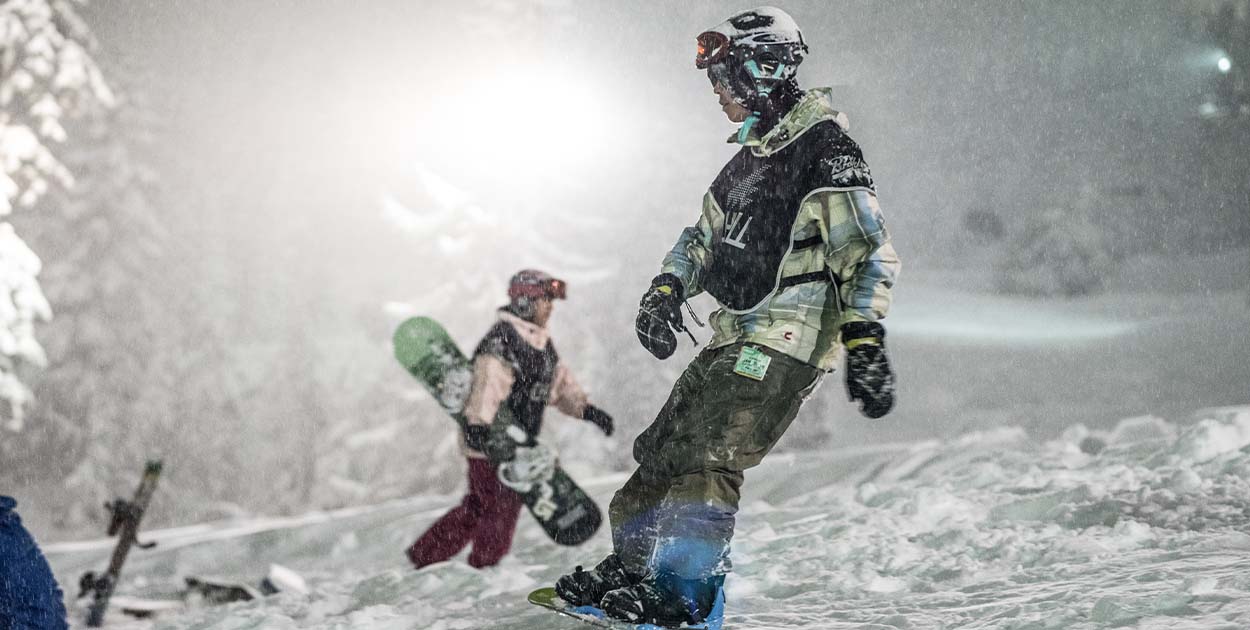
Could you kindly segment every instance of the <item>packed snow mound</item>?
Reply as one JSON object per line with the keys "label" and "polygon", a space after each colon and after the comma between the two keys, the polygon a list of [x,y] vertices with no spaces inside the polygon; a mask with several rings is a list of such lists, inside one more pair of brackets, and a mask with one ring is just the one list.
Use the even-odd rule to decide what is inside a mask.
{"label": "packed snow mound", "polygon": [[774,507],[757,504],[742,520],[749,528],[737,550],[737,599],[767,604],[743,615],[748,627],[809,627],[788,625],[786,609],[825,609],[818,616],[827,621],[843,620],[848,627],[1073,628],[1117,627],[1160,615],[1169,628],[1250,627],[1250,607],[1245,602],[1250,564],[1250,486],[1246,482],[1250,456],[1250,409],[1215,410],[1182,431],[1151,418],[1126,421],[1104,437],[1105,447],[1094,455],[1081,449],[1090,436],[1079,428],[1048,444],[1032,447],[1021,434],[971,435],[950,443],[924,445],[851,483],[834,484]]}
{"label": "packed snow mound", "polygon": [[[1057,440],[1038,444],[1017,428],[964,435],[958,439],[818,453],[777,454],[749,474],[734,547],[735,572],[728,581],[727,628],[864,629],[976,628],[981,629],[1250,628],[1250,411],[1249,407],[1205,410],[1181,425],[1150,417],[1130,419],[1103,433],[1073,426]],[[125,594],[142,594],[135,578],[149,585],[207,567],[214,560],[242,573],[275,562],[297,569],[308,579],[308,594],[285,593],[261,600],[126,624],[137,628],[196,629],[285,628],[523,629],[576,626],[524,603],[525,594],[578,564],[594,563],[610,549],[605,531],[581,548],[560,548],[547,541],[532,522],[523,524],[512,556],[493,569],[476,571],[457,561],[414,571],[405,566],[401,550],[457,497],[423,497],[292,529],[149,552],[131,567]],[[75,569],[103,560],[65,551],[52,557],[62,581]],[[623,480],[620,475],[583,482],[602,503]]]}

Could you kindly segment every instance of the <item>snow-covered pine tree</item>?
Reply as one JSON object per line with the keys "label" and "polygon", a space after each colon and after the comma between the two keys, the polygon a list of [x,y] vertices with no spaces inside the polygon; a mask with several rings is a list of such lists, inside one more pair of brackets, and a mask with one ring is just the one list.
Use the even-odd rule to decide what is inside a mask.
{"label": "snow-covered pine tree", "polygon": [[[9,216],[16,207],[29,208],[55,184],[68,185],[74,180],[70,171],[57,158],[50,146],[68,139],[62,121],[82,111],[112,104],[113,96],[91,54],[94,44],[91,32],[74,8],[81,1],[9,0],[0,4],[0,164],[0,216]],[[8,222],[0,222],[0,405],[5,428],[13,432],[23,428],[23,412],[32,395],[18,375],[22,365],[42,365],[45,353],[33,334],[35,321],[51,317],[50,309],[36,278],[42,263]]]}
{"label": "snow-covered pine tree", "polygon": [[151,396],[152,360],[171,329],[159,284],[159,268],[168,240],[164,214],[157,209],[156,172],[151,168],[152,132],[156,125],[140,91],[121,90],[114,109],[99,108],[66,125],[75,140],[61,152],[63,164],[76,176],[73,187],[54,186],[36,207],[37,212],[19,222],[33,246],[47,257],[41,283],[57,316],[40,333],[47,347],[47,368],[31,379],[37,401],[29,415],[40,430],[23,436],[22,455],[39,465],[47,479],[68,476],[71,492],[60,498],[70,505],[99,507],[119,483],[129,482],[135,462],[156,455],[156,424],[167,421],[169,400]]}

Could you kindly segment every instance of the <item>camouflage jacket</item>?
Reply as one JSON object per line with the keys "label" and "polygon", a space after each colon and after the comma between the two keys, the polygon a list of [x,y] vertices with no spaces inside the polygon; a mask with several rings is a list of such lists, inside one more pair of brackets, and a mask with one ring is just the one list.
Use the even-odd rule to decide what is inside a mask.
{"label": "camouflage jacket", "polygon": [[[673,249],[664,258],[661,271],[681,278],[688,297],[707,291],[717,298],[719,309],[712,314],[710,349],[744,341],[770,347],[823,370],[832,370],[840,356],[839,331],[843,324],[854,321],[874,321],[885,317],[900,265],[884,223],[871,175],[858,146],[846,134],[847,118],[831,107],[831,89],[811,89],[781,121],[761,137],[751,137],[703,197],[702,212],[696,224],[683,230]],[[755,236],[748,231],[753,202],[771,196],[773,207],[754,208],[759,225],[780,214],[769,257],[740,258],[745,255],[725,245],[741,246]],[[732,267],[733,274],[757,277],[755,295],[727,297],[737,278],[727,277],[724,269]],[[740,257],[730,265],[716,259],[729,253]],[[726,300],[739,302],[737,309],[726,305]],[[727,221],[726,205],[733,206]],[[719,267],[720,277],[711,277]]]}

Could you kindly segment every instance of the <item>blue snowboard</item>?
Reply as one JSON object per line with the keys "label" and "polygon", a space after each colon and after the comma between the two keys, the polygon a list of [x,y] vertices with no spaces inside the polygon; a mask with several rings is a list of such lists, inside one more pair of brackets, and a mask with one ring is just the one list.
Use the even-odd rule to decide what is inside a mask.
{"label": "blue snowboard", "polygon": [[[558,613],[578,620],[589,625],[610,630],[668,630],[662,627],[651,624],[635,624],[610,618],[601,610],[592,606],[572,607],[556,595],[554,588],[548,587],[533,591],[527,598],[530,603],[552,610]],[[708,620],[698,625],[682,625],[683,630],[721,630],[723,625],[724,607],[724,594],[722,589],[718,594]]]}

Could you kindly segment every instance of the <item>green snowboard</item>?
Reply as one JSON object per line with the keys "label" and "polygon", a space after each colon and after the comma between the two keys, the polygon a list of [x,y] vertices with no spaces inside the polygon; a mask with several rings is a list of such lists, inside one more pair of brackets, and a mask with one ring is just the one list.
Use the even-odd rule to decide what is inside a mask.
{"label": "green snowboard", "polygon": [[[471,388],[473,367],[441,325],[429,317],[415,317],[404,321],[395,332],[393,342],[395,356],[399,363],[431,393],[463,431],[467,424],[463,409]],[[556,462],[549,475],[518,491],[530,512],[554,541],[563,545],[577,545],[589,539],[597,530],[602,520],[601,512],[595,503],[567,474]],[[510,458],[516,447],[524,445],[516,442],[513,436],[525,434],[518,426],[509,431],[512,424],[506,409],[502,408],[491,430],[490,448],[486,452],[496,466]]]}

